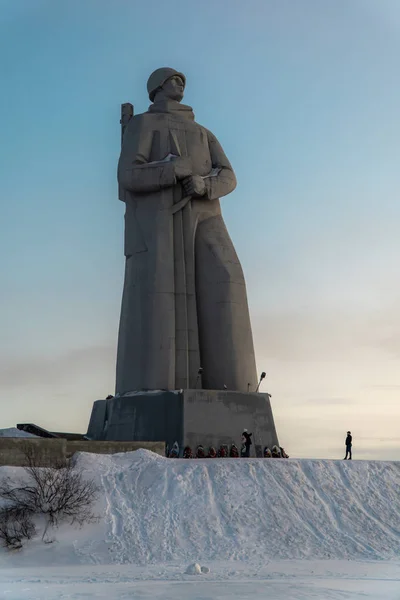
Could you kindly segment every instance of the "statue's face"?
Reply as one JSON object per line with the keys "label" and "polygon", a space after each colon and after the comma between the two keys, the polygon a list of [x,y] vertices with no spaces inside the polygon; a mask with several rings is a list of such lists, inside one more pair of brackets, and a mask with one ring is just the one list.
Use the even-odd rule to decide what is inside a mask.
{"label": "statue's face", "polygon": [[170,78],[163,84],[162,89],[163,94],[168,98],[180,102],[184,95],[184,83],[180,76],[174,76]]}

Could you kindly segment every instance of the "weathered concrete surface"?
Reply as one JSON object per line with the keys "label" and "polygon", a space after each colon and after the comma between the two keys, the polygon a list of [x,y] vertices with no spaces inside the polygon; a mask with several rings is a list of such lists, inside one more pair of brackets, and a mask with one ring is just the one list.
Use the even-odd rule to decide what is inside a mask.
{"label": "weathered concrete surface", "polygon": [[38,466],[54,466],[55,463],[62,464],[66,461],[66,447],[67,443],[65,439],[37,438],[39,439],[29,438],[0,438],[0,466],[26,466],[27,462],[26,451],[33,451]]}
{"label": "weathered concrete surface", "polygon": [[99,437],[99,432],[102,431],[106,423],[107,419],[106,413],[107,409],[107,400],[99,400],[94,402],[89,423],[88,430],[87,434],[90,439],[102,439],[103,436]]}
{"label": "weathered concrete surface", "polygon": [[[231,165],[216,137],[209,131],[195,122],[192,108],[181,104],[186,80],[182,74],[172,69],[163,68],[153,73],[148,82],[149,95],[153,103],[147,112],[132,117],[126,126],[118,169],[120,197],[126,204],[125,225],[125,244],[126,266],[118,342],[116,392],[122,395],[131,390],[168,390],[197,388],[223,390],[225,384],[228,389],[243,392],[256,388],[257,380],[253,342],[244,277],[240,263],[222,217],[219,198],[232,192],[236,185],[236,178]],[[201,378],[197,381],[199,367],[204,369]]]}
{"label": "weathered concrete surface", "polygon": [[251,452],[252,456],[261,455],[264,446],[271,447],[278,443],[278,439],[273,418],[269,394],[224,391],[189,390],[184,392],[184,444],[194,448],[201,444],[206,447],[235,443],[240,449],[241,441],[241,434],[245,428],[253,434]]}
{"label": "weathered concrete surface", "polygon": [[[108,400],[101,400],[94,403],[95,418],[91,418],[87,434],[89,438],[96,440],[103,440],[126,441],[130,440],[141,441],[157,441],[161,440],[171,445],[178,439],[182,439],[183,433],[183,423],[182,419],[183,409],[183,395],[178,392],[157,391],[159,392],[139,392],[134,394]],[[100,422],[99,414],[104,414],[104,421]],[[99,403],[105,403],[105,408],[98,408]]]}
{"label": "weathered concrete surface", "polygon": [[193,449],[200,444],[206,447],[234,443],[240,447],[243,428],[253,433],[252,456],[261,455],[263,447],[279,444],[268,394],[207,390],[182,390],[178,392],[140,392],[100,402],[106,402],[108,408],[104,412],[106,420],[103,424],[96,421],[97,431],[93,428],[87,433],[91,438],[109,440],[164,440],[170,448],[176,440],[182,449],[187,444]]}

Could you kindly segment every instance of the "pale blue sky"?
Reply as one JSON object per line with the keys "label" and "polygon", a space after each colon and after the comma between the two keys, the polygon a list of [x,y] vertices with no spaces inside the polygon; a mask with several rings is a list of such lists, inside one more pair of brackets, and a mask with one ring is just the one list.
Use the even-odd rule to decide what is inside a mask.
{"label": "pale blue sky", "polygon": [[132,101],[136,112],[147,110],[146,79],[158,66],[172,66],[187,74],[186,103],[193,106],[197,120],[218,136],[237,173],[238,189],[222,201],[224,216],[246,273],[259,368],[269,373],[264,389],[271,392],[281,442],[293,456],[341,456],[346,429],[354,432],[356,457],[400,458],[400,290],[399,277],[400,235],[399,170],[400,110],[400,3],[396,0],[201,0],[154,0],[150,3],[122,0],[0,0],[0,66],[2,89],[0,97],[0,238],[2,289],[0,296],[0,428],[31,420],[49,428],[85,431],[93,400],[113,392],[116,339],[123,277],[123,204],[117,200],[116,171],[120,142],[119,113],[121,102]]}

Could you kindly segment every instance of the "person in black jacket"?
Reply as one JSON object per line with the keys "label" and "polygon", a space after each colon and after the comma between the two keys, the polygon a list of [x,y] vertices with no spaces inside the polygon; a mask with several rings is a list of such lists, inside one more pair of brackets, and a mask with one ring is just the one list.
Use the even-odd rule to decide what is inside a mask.
{"label": "person in black jacket", "polygon": [[252,445],[252,441],[251,439],[252,433],[248,433],[247,429],[244,429],[242,436],[242,440],[243,448],[242,453],[241,453],[243,457],[249,457],[250,455],[250,446]]}
{"label": "person in black jacket", "polygon": [[346,450],[346,454],[344,460],[345,460],[348,458],[350,461],[352,458],[352,436],[350,431],[348,431],[347,434],[346,441],[345,439]]}

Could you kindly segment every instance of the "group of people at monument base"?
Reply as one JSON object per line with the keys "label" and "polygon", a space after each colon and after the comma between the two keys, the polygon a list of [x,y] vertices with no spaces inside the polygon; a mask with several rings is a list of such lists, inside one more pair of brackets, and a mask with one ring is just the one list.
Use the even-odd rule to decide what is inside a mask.
{"label": "group of people at monument base", "polygon": [[[226,444],[222,444],[217,451],[216,447],[210,446],[207,453],[203,445],[198,445],[195,452],[188,445],[184,448],[182,457],[186,459],[195,458],[224,458],[228,457],[233,458],[245,458],[250,457],[250,449],[252,445],[252,433],[249,433],[247,429],[244,429],[241,440],[242,444],[240,452],[235,443],[232,443],[230,447]],[[263,458],[289,458],[284,449],[275,445],[271,449],[266,446],[263,451]],[[180,455],[180,451],[178,442],[175,442],[170,451],[167,451],[167,456],[171,458],[178,458]]]}

